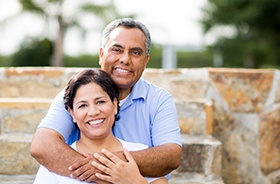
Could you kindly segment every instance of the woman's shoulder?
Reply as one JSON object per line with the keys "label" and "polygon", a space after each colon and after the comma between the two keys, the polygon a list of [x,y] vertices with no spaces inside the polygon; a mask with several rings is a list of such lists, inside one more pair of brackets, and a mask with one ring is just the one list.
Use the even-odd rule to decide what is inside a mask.
{"label": "woman's shoulder", "polygon": [[125,148],[129,151],[135,151],[142,150],[148,148],[148,145],[147,145],[140,143],[130,142],[119,139],[123,147],[124,148]]}

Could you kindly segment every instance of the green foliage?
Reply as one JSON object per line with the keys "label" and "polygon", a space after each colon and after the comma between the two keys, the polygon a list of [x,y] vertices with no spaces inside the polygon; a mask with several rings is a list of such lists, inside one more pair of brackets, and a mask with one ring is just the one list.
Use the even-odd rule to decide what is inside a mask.
{"label": "green foliage", "polygon": [[47,39],[39,40],[35,39],[31,39],[23,42],[24,43],[20,46],[20,50],[13,54],[11,58],[12,62],[11,65],[14,66],[50,66],[50,61],[53,51],[53,46],[51,41]]}
{"label": "green foliage", "polygon": [[75,56],[77,57],[71,56],[65,56],[65,61],[64,59],[65,67],[85,67],[100,68],[99,63],[98,65],[99,60],[99,56],[97,55],[82,55],[78,56]]}
{"label": "green foliage", "polygon": [[0,67],[6,67],[11,66],[11,56],[1,56],[0,54]]}
{"label": "green foliage", "polygon": [[44,9],[36,4],[36,3],[31,0],[19,0],[20,3],[22,7],[22,10],[28,12],[32,12],[38,14],[44,15],[45,13]]}
{"label": "green foliage", "polygon": [[267,0],[263,1],[255,0],[236,0],[232,1],[222,0],[208,0],[208,3],[203,10],[205,14],[201,22],[202,23],[206,34],[215,28],[223,26],[231,27],[235,33],[233,37],[229,38],[221,35],[217,41],[212,47],[213,51],[217,49],[221,51],[224,59],[224,66],[229,67],[238,67],[259,68],[267,66],[273,66],[275,67],[280,66],[280,35],[279,37],[280,29],[280,1],[276,0]]}
{"label": "green foliage", "polygon": [[211,52],[206,50],[207,51],[195,52],[178,52],[177,55],[177,67],[180,68],[192,68],[207,67],[211,67],[213,66],[212,59],[212,54]]}
{"label": "green foliage", "polygon": [[162,52],[162,50],[160,46],[153,44],[151,46],[150,57],[149,61],[146,67],[149,68],[161,68]]}

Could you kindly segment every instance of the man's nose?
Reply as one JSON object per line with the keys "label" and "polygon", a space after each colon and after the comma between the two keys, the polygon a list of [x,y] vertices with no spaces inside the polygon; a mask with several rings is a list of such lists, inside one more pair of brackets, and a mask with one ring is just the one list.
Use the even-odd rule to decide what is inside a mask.
{"label": "man's nose", "polygon": [[120,62],[124,64],[129,64],[131,62],[131,58],[129,53],[128,52],[124,52],[120,58]]}

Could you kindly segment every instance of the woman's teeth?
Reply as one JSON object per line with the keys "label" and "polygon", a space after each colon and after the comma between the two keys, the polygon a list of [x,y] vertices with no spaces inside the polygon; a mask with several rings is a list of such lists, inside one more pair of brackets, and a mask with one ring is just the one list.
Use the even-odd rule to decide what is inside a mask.
{"label": "woman's teeth", "polygon": [[103,122],[105,120],[103,119],[99,119],[101,120],[89,121],[90,126],[91,125],[95,125]]}

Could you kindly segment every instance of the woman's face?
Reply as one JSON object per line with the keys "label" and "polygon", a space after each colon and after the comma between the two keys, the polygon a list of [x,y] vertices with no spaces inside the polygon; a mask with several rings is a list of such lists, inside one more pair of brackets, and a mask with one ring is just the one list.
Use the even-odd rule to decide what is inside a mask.
{"label": "woman's face", "polygon": [[72,116],[74,121],[78,126],[81,132],[81,136],[84,135],[90,139],[99,139],[105,137],[112,132],[112,126],[114,122],[115,114],[117,114],[117,99],[114,99],[114,102],[112,102],[108,95],[98,84],[94,83],[89,83],[78,88],[76,92],[76,96],[74,97],[73,106],[73,110],[69,110]]}

